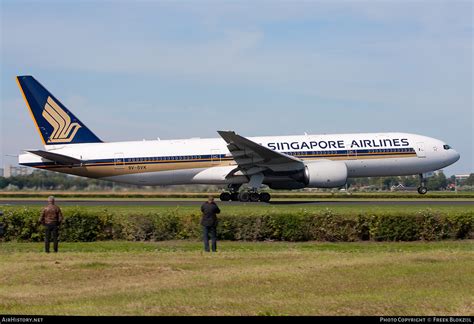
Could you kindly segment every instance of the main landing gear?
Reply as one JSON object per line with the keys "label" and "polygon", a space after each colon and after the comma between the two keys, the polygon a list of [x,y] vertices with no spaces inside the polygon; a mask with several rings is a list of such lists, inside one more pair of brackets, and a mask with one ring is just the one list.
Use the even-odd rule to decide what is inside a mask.
{"label": "main landing gear", "polygon": [[420,179],[420,188],[419,186],[417,190],[418,192],[418,193],[423,195],[427,193],[428,190],[426,186],[425,185],[425,180],[423,176],[423,174],[421,174],[419,175]]}
{"label": "main landing gear", "polygon": [[222,192],[220,195],[220,200],[223,201],[239,201],[239,193],[238,191],[241,186],[241,184],[229,184],[228,187],[229,192]]}
{"label": "main landing gear", "polygon": [[237,192],[230,193],[232,192],[222,192],[220,195],[220,200],[223,201],[229,201],[254,202],[268,202],[271,200],[271,196],[269,193],[265,192],[257,193],[259,192],[249,191],[243,191],[239,193]]}
{"label": "main landing gear", "polygon": [[220,195],[220,200],[223,201],[239,201],[239,193],[237,192],[222,192]]}
{"label": "main landing gear", "polygon": [[260,187],[263,176],[252,177],[250,183],[252,189],[239,192],[239,188],[241,187],[241,184],[234,184],[228,185],[228,192],[222,192],[220,196],[220,201],[230,201],[253,202],[269,202],[271,198],[270,194],[266,192],[260,192],[262,193],[257,192],[257,188]]}

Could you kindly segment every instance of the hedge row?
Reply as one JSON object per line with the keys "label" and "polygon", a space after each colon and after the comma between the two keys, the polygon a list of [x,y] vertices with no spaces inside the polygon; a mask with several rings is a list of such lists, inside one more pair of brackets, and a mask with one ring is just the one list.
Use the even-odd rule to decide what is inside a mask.
{"label": "hedge row", "polygon": [[[318,212],[308,212],[295,214],[277,213],[244,216],[240,215],[221,215],[218,227],[218,238],[222,240],[235,240],[256,241],[267,240],[290,241],[358,241],[362,240],[381,241],[409,241],[420,240],[465,239],[474,238],[474,211],[451,213],[436,212],[430,209],[422,210],[414,214],[380,213],[347,215],[336,213],[328,209]],[[200,214],[179,214],[172,211],[168,212],[141,214],[114,214],[107,211],[97,213],[77,208],[66,212],[64,222],[61,227],[60,234],[61,241],[86,241],[109,240],[149,241],[184,239],[199,239],[201,235]],[[43,228],[38,223],[38,209],[26,208],[6,211],[4,218],[4,239],[8,241],[43,241]]]}

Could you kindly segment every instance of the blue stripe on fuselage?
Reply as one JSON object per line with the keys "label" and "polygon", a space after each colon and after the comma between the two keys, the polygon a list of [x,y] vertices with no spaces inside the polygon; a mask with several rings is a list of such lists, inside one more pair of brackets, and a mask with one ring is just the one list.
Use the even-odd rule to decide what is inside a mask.
{"label": "blue stripe on fuselage", "polygon": [[[215,154],[211,155],[192,155],[174,156],[140,157],[109,159],[88,160],[81,166],[104,166],[115,165],[116,163],[125,164],[143,164],[170,163],[209,162],[227,160],[233,160],[233,158],[224,154]],[[303,159],[306,158],[347,157],[368,156],[389,156],[393,154],[401,155],[403,154],[410,155],[417,154],[413,148],[395,148],[397,149],[347,150],[319,151],[281,152],[285,154]],[[54,162],[38,162],[36,163],[25,163],[21,165],[36,167],[53,167],[60,168],[66,165],[59,165]]]}

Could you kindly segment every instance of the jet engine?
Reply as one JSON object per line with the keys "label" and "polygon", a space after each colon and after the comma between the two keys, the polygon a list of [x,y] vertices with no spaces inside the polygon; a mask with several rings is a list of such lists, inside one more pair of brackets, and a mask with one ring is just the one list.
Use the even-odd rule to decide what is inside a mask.
{"label": "jet engine", "polygon": [[345,185],[347,181],[348,172],[347,167],[345,163],[340,161],[317,161],[305,163],[304,178],[304,182],[307,187],[320,188],[330,188],[339,187]]}

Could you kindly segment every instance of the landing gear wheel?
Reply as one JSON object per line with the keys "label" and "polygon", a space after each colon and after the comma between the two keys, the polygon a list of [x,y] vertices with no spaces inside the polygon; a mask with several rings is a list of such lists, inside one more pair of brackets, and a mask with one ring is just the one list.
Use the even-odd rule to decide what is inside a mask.
{"label": "landing gear wheel", "polygon": [[260,198],[258,193],[257,192],[253,192],[249,194],[250,198],[250,201],[254,202],[258,202]]}
{"label": "landing gear wheel", "polygon": [[231,198],[230,196],[231,201],[239,201],[239,194],[238,192],[234,192],[230,194]]}
{"label": "landing gear wheel", "polygon": [[420,187],[418,187],[418,193],[423,195],[427,193],[428,189],[425,186],[425,179],[423,175],[424,174],[419,174],[420,183]]}
{"label": "landing gear wheel", "polygon": [[238,197],[239,199],[239,201],[244,202],[248,202],[250,198],[250,194],[247,192],[241,192]]}
{"label": "landing gear wheel", "polygon": [[223,201],[227,201],[231,200],[231,194],[227,192],[222,192],[220,195],[220,200]]}
{"label": "landing gear wheel", "polygon": [[427,193],[428,189],[426,187],[422,186],[420,187],[418,187],[418,193],[423,195]]}
{"label": "landing gear wheel", "polygon": [[260,201],[263,202],[269,202],[271,198],[271,195],[269,193],[263,192],[259,194],[260,198]]}

